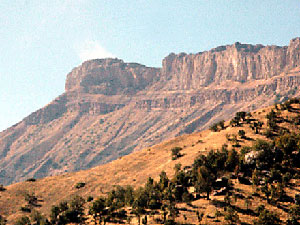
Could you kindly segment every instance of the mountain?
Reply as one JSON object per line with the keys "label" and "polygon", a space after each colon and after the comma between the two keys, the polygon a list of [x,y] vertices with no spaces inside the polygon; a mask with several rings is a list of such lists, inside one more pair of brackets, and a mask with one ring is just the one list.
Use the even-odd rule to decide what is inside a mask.
{"label": "mountain", "polygon": [[248,111],[282,101],[289,97],[300,95],[298,88],[300,81],[300,37],[291,40],[289,45],[284,47],[274,46],[252,45],[237,43],[194,54],[171,54],[162,60],[162,68],[153,68],[135,63],[126,63],[118,59],[97,59],[88,61],[73,69],[67,76],[65,88],[65,92],[43,108],[36,111],[17,124],[5,130],[0,133],[0,182],[5,185],[24,180],[31,177],[37,178],[90,168],[94,166],[106,163],[137,150],[147,147],[176,136],[202,130],[218,120],[231,118],[237,111]]}
{"label": "mountain", "polygon": [[[30,206],[32,211],[37,210],[49,218],[51,207],[63,201],[68,201],[75,196],[81,196],[85,199],[93,197],[94,201],[98,196],[104,196],[118,185],[131,185],[136,188],[144,186],[150,176],[159,182],[160,172],[165,171],[169,179],[174,176],[176,165],[181,164],[185,171],[189,171],[197,157],[201,154],[206,155],[212,150],[221,149],[226,144],[230,156],[231,149],[236,149],[238,154],[242,155],[242,149],[251,153],[251,148],[255,148],[258,139],[271,142],[280,136],[283,131],[284,140],[288,140],[286,135],[296,133],[299,141],[299,128],[300,104],[298,99],[298,104],[292,104],[291,107],[283,108],[284,104],[261,109],[254,111],[238,126],[232,125],[231,121],[225,121],[224,128],[216,132],[207,130],[174,138],[148,148],[135,152],[106,164],[98,166],[88,170],[80,171],[36,180],[32,179],[4,187],[5,191],[0,189],[0,213],[11,225],[18,217],[31,215],[27,211],[23,210],[28,203],[28,195],[37,197],[37,203]],[[272,169],[260,167],[249,167],[249,171],[256,168],[260,171],[261,180],[264,180],[263,174],[269,174],[270,187],[278,187],[278,183],[270,180],[279,175],[277,170],[281,169],[286,172],[294,174],[289,182],[285,183],[284,189],[285,197],[273,203],[279,197],[273,196],[271,201],[267,200],[263,191],[263,183],[257,186],[241,183],[233,174],[237,173],[233,169],[229,174],[224,171],[220,176],[230,176],[233,187],[232,191],[237,197],[236,201],[231,195],[231,205],[236,211],[241,221],[247,224],[252,224],[253,219],[257,219],[256,208],[262,204],[269,210],[278,214],[284,222],[288,217],[289,207],[294,203],[292,199],[299,191],[300,183],[299,174],[299,168],[287,170],[287,162],[280,157],[282,163],[274,163]],[[187,216],[188,224],[198,224],[195,212],[204,212],[203,224],[225,224],[223,216],[219,216],[221,221],[215,220],[215,213],[217,209],[225,215],[224,207],[225,195],[212,195],[210,201],[205,198],[195,199],[189,204],[178,202],[176,206],[180,212],[176,221],[187,224],[183,215]],[[276,114],[276,127],[273,131],[273,136],[267,138],[267,131],[270,126],[270,114]],[[175,147],[181,147],[181,157],[172,160],[171,150]],[[263,124],[259,132],[255,132],[253,125],[258,121]],[[158,211],[153,214],[160,219],[162,213]],[[92,202],[86,202],[85,206],[86,210],[91,206]],[[250,201],[249,206],[250,210],[246,209],[246,198]],[[240,130],[245,131],[244,137],[239,136]],[[277,148],[272,148],[277,150],[271,153],[280,156]],[[243,173],[250,180],[252,175]],[[230,137],[236,137],[238,145]],[[148,224],[157,224],[152,221]],[[294,152],[292,157],[297,157]],[[245,161],[245,157],[239,157]],[[120,224],[116,222],[111,224]]]}

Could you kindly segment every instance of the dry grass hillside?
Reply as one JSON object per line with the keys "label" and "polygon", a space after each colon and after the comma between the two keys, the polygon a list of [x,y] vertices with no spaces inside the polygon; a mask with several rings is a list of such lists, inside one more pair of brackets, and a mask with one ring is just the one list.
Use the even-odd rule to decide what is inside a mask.
{"label": "dry grass hillside", "polygon": [[252,45],[237,43],[194,54],[171,54],[162,60],[162,68],[154,68],[135,63],[127,63],[119,59],[100,59],[90,60],[75,68],[67,75],[65,92],[44,107],[32,113],[15,125],[5,130],[0,132],[0,184],[7,185],[26,180],[31,177],[39,178],[87,169],[112,161],[120,157],[184,134],[189,134],[207,129],[215,120],[222,119],[226,120],[234,116],[237,111],[251,111],[271,105],[276,101],[281,102],[288,98],[300,96],[300,38],[291,39],[289,46],[274,46]]}
{"label": "dry grass hillside", "polygon": [[[256,139],[267,139],[265,135],[267,124],[266,115],[274,108],[274,106],[251,112],[253,119],[264,123],[258,134],[256,134],[249,124],[243,124],[239,127],[234,127],[230,126],[229,121],[225,122],[225,129],[215,132],[208,130],[199,133],[195,133],[178,137],[120,158],[107,164],[103,165],[87,170],[39,179],[35,181],[29,181],[18,183],[5,187],[6,190],[0,192],[0,214],[7,219],[9,224],[16,220],[20,216],[29,214],[21,210],[22,206],[26,205],[26,196],[37,196],[38,203],[35,209],[41,212],[45,215],[49,215],[51,206],[57,204],[63,200],[68,200],[77,195],[84,197],[86,199],[90,196],[97,199],[97,196],[104,195],[116,185],[131,185],[135,187],[142,186],[150,176],[157,181],[161,171],[165,171],[170,178],[174,175],[174,168],[176,164],[180,163],[183,167],[192,165],[196,157],[200,154],[205,154],[210,150],[220,149],[222,145],[227,144],[229,149],[234,148],[238,150],[245,146],[251,146]],[[191,205],[187,205],[183,203],[178,204],[180,214],[176,221],[186,224],[198,224],[197,220],[196,211],[205,213],[202,222],[208,224],[220,224],[224,223],[224,217],[215,218],[215,213],[217,209],[222,213],[222,209],[218,209],[212,202],[220,202],[224,201],[224,196],[211,196],[210,201],[203,198],[193,201]],[[238,216],[243,223],[251,224],[253,220],[253,215],[245,214],[246,203],[246,199],[251,196],[252,200],[249,208],[254,210],[258,205],[263,204],[269,209],[278,213],[284,221],[287,217],[287,209],[289,203],[283,203],[278,207],[267,203],[266,199],[260,196],[252,196],[253,191],[253,186],[240,184],[236,179],[232,179],[234,187],[242,197],[237,199],[231,203],[238,209]],[[295,118],[299,117],[300,105],[294,104],[292,110],[281,110],[280,117],[284,119],[279,126],[290,130],[290,132],[299,132],[299,126],[294,124]],[[285,187],[286,193],[291,197],[300,191],[300,180],[291,179],[292,186]],[[172,161],[171,152],[172,147],[182,147],[182,156]],[[244,130],[246,134],[246,138],[241,139],[238,135],[238,130]],[[235,134],[238,140],[234,143],[227,137],[234,137]],[[84,187],[76,188],[79,183],[85,183]],[[149,219],[148,223],[154,224],[153,217]],[[241,147],[233,147],[237,141]],[[86,203],[87,206],[92,203]]]}

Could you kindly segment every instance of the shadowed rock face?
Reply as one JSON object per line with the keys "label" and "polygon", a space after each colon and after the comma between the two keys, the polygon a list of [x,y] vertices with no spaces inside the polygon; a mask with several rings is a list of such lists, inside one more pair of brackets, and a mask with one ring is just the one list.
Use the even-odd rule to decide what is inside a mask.
{"label": "shadowed rock face", "polygon": [[0,183],[8,184],[32,177],[40,177],[88,168],[108,162],[131,152],[157,143],[180,134],[189,133],[207,128],[210,124],[218,120],[230,118],[236,111],[248,111],[280,101],[286,97],[299,96],[298,87],[300,83],[300,38],[294,38],[288,46],[281,47],[275,46],[249,45],[239,43],[218,47],[209,51],[193,54],[171,54],[165,58],[161,69],[148,67],[135,63],[126,63],[118,59],[96,59],[85,62],[80,66],[73,69],[67,76],[65,92],[45,107],[36,111],[17,124],[0,133]]}

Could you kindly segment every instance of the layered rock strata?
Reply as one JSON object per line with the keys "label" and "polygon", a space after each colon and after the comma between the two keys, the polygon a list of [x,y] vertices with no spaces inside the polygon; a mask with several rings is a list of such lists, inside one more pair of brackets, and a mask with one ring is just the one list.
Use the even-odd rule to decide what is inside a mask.
{"label": "layered rock strata", "polygon": [[40,177],[88,168],[110,161],[134,151],[157,143],[177,135],[202,130],[218,120],[230,118],[235,112],[243,110],[248,111],[284,100],[285,98],[299,95],[300,75],[300,38],[295,38],[286,46],[281,47],[275,46],[251,45],[237,43],[230,45],[218,47],[209,51],[193,54],[171,54],[162,61],[162,68],[153,68],[135,63],[126,63],[118,59],[96,59],[85,62],[80,66],[73,69],[67,76],[65,92],[45,107],[36,111],[17,124],[0,133],[0,183],[8,184],[32,177]]}

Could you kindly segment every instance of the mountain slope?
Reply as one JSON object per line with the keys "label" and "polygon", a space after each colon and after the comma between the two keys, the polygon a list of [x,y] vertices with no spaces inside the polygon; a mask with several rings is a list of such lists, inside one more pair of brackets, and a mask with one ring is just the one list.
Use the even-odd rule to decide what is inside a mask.
{"label": "mountain slope", "polygon": [[[205,154],[212,149],[221,149],[223,144],[227,144],[229,149],[234,148],[239,151],[244,146],[251,146],[257,138],[267,140],[265,135],[268,125],[266,117],[274,107],[269,107],[252,112],[252,119],[263,122],[262,128],[257,135],[248,123],[241,126],[235,127],[229,125],[229,121],[225,123],[225,129],[218,132],[214,132],[207,130],[175,138],[149,148],[127,155],[107,164],[96,167],[89,170],[83,171],[45,178],[35,181],[28,181],[7,186],[5,191],[0,192],[0,211],[10,222],[22,215],[29,215],[20,210],[26,203],[25,196],[29,194],[38,197],[40,206],[35,208],[46,215],[49,214],[52,205],[57,204],[62,201],[71,199],[75,195],[83,196],[85,199],[89,196],[95,197],[103,195],[112,189],[116,185],[131,185],[138,187],[144,184],[150,176],[157,180],[161,171],[165,171],[169,177],[173,177],[175,164],[181,163],[183,168],[191,165],[199,154]],[[294,125],[295,118],[299,118],[300,105],[294,106],[293,111],[282,110],[280,115],[285,121],[280,123],[279,126],[290,130],[290,132],[299,132],[299,125]],[[261,198],[254,198],[252,207],[253,209],[260,204],[265,204],[267,207],[279,212],[282,218],[287,218],[287,213],[285,208],[276,208],[277,205],[267,204],[265,199]],[[240,129],[245,131],[247,139],[238,138],[241,147],[233,147],[234,143],[228,139],[228,135],[237,135]],[[209,211],[213,201],[208,201],[204,199],[200,199],[192,203],[204,212]],[[298,178],[291,187],[286,186],[286,192],[292,196],[299,190],[300,184]],[[172,147],[182,147],[182,157],[172,161],[171,152]],[[249,194],[253,191],[252,186],[235,183],[236,188],[242,189],[243,193]],[[249,215],[239,212],[240,216],[244,221],[251,222],[253,218]],[[80,183],[85,183],[85,186],[81,188],[75,188]],[[219,200],[219,196],[215,196],[211,199]],[[207,223],[212,224],[208,217]],[[184,211],[181,213],[189,213]]]}
{"label": "mountain slope", "polygon": [[71,71],[67,76],[65,92],[45,107],[33,113],[17,124],[0,133],[0,183],[5,184],[21,181],[31,177],[41,177],[88,168],[111,161],[130,152],[150,146],[172,137],[204,129],[217,119],[226,119],[232,117],[236,111],[247,111],[272,104],[276,101],[282,101],[288,96],[299,96],[298,87],[300,83],[300,38],[294,38],[288,46],[280,47],[276,46],[246,45],[238,43],[195,54],[171,54],[164,59],[162,68],[152,68],[134,63],[125,63],[121,60],[115,59],[101,59],[88,61]]}

